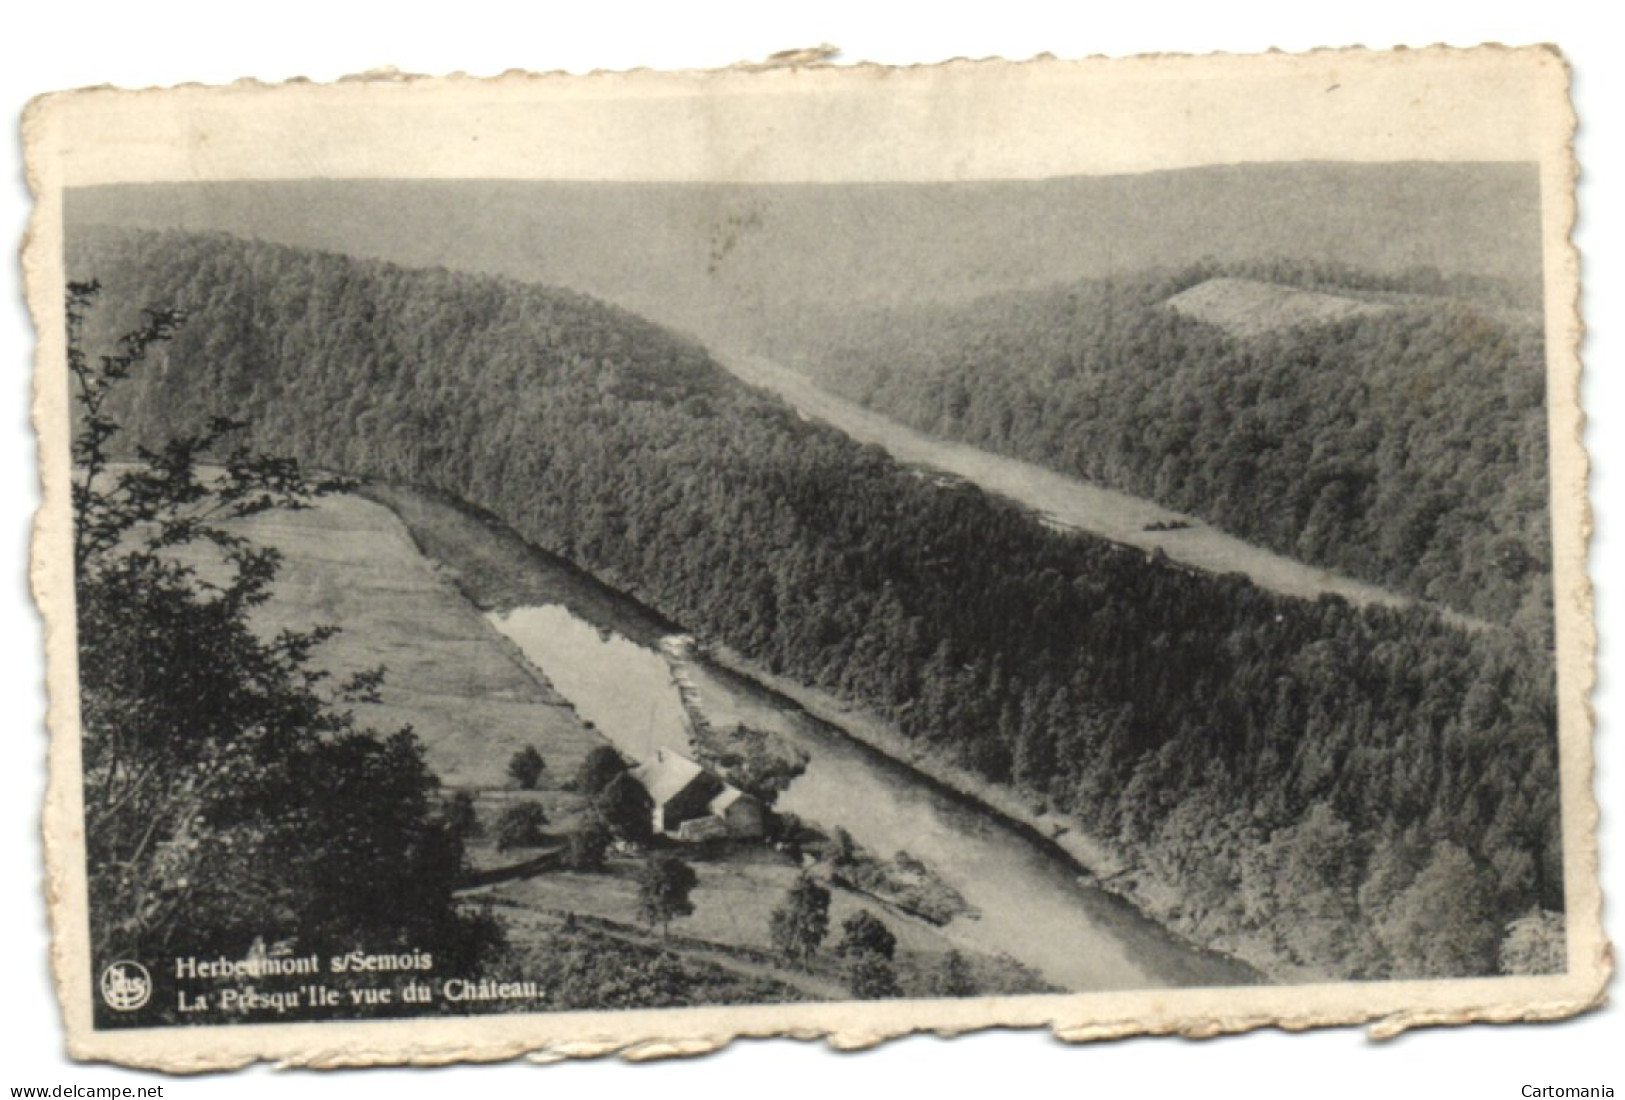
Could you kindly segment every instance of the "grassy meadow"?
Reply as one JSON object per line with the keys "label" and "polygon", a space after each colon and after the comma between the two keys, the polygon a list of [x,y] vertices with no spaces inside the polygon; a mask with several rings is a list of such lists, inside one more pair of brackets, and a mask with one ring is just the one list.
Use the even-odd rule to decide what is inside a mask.
{"label": "grassy meadow", "polygon": [[[569,701],[486,620],[483,609],[566,598],[599,621],[653,640],[668,627],[632,607],[462,508],[405,489],[372,487],[390,506],[350,494],[327,497],[305,511],[268,513],[238,526],[255,543],[276,547],[284,557],[271,602],[256,611],[256,624],[267,633],[331,625],[340,630],[318,649],[315,663],[336,681],[380,665],[387,671],[378,701],[353,706],[361,722],[384,732],[411,725],[447,790],[472,792],[483,831],[468,844],[471,867],[479,874],[522,872],[465,891],[468,899],[488,902],[504,921],[516,950],[540,952],[581,938],[576,922],[635,956],[666,950],[717,987],[707,996],[840,999],[846,995],[840,960],[832,953],[843,921],[862,910],[881,918],[897,937],[897,974],[906,994],[926,996],[947,951],[960,947],[980,988],[992,993],[1041,992],[1049,987],[1020,963],[958,946],[952,933],[849,890],[833,888],[829,940],[809,971],[789,966],[771,953],[770,916],[802,871],[799,861],[759,844],[683,847],[699,875],[692,914],[673,923],[669,940],[637,923],[637,856],[617,855],[598,873],[572,873],[541,857],[557,849],[585,812],[585,800],[569,788],[582,758],[606,740],[579,717]],[[549,818],[544,845],[502,852],[490,837],[501,810],[520,801],[539,801]],[[547,765],[536,791],[520,791],[506,772],[511,756],[526,745],[540,751]],[[400,508],[412,524],[410,531],[392,508]]]}
{"label": "grassy meadow", "polygon": [[410,724],[425,745],[428,762],[447,787],[476,790],[510,787],[505,768],[514,753],[529,744],[541,751],[553,783],[572,774],[586,754],[604,740],[583,724],[563,697],[508,644],[415,547],[402,524],[388,509],[353,495],[329,497],[307,511],[267,513],[240,526],[253,541],[276,548],[285,556],[272,601],[256,613],[256,622],[268,632],[330,624],[341,630],[317,650],[316,663],[339,681],[360,670],[382,666],[386,673],[379,702],[354,706],[361,722],[386,732]]}

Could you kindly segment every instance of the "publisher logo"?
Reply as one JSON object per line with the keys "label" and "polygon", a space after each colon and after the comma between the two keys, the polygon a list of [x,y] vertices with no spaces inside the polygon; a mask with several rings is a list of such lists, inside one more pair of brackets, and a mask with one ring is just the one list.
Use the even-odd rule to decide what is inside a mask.
{"label": "publisher logo", "polygon": [[152,992],[152,980],[147,970],[137,962],[121,960],[110,964],[101,975],[100,988],[103,999],[108,1006],[117,1011],[133,1011],[147,1004]]}

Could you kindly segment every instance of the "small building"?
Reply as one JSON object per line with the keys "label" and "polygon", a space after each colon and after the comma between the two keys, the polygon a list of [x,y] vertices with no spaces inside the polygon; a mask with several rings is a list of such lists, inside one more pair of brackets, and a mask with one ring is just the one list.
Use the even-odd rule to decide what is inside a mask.
{"label": "small building", "polygon": [[750,838],[760,838],[766,834],[766,808],[759,799],[725,784],[723,790],[709,803],[708,808],[713,818],[724,823],[730,836]]}
{"label": "small building", "polygon": [[653,827],[656,832],[682,840],[699,840],[720,837],[755,839],[765,835],[766,810],[760,800],[728,784],[693,760],[667,749],[657,749],[653,756],[627,773],[647,791],[652,803]]}

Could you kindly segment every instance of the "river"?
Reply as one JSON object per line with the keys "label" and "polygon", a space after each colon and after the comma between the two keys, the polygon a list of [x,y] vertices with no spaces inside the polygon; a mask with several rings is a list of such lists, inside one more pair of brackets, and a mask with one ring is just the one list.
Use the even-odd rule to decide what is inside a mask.
{"label": "river", "polygon": [[[807,417],[830,425],[861,442],[879,445],[904,464],[940,471],[973,483],[987,491],[1031,508],[1055,527],[1076,530],[1149,551],[1160,550],[1176,562],[1211,573],[1242,573],[1259,586],[1291,597],[1312,599],[1331,593],[1360,606],[1375,604],[1403,609],[1415,602],[1409,597],[1285,557],[1222,532],[1189,515],[1174,512],[1154,502],[1094,485],[1024,461],[922,433],[824,390],[802,374],[763,357],[711,347],[712,358],[746,383],[772,392]],[[1485,622],[1441,609],[1441,614],[1458,625],[1478,630]]]}
{"label": "river", "polygon": [[[983,951],[1006,953],[1067,990],[1085,991],[1247,983],[1258,979],[1249,968],[1181,941],[1118,897],[1080,882],[1076,868],[1064,855],[983,808],[975,807],[762,686],[693,655],[683,665],[713,723],[725,728],[739,721],[783,734],[810,753],[809,767],[780,798],[779,808],[828,827],[841,824],[862,845],[886,857],[901,849],[922,860],[958,891],[981,915],[952,921],[947,934]],[[667,657],[556,602],[494,613],[489,618],[617,748],[642,760],[661,747],[689,752],[686,718]]]}

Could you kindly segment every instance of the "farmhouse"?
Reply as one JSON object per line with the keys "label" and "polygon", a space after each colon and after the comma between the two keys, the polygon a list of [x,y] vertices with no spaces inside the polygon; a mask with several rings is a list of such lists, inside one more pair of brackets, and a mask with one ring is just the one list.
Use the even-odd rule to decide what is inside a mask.
{"label": "farmhouse", "polygon": [[652,800],[653,826],[656,832],[684,840],[698,840],[716,837],[761,838],[765,830],[765,809],[760,800],[731,786],[693,760],[666,749],[657,749],[652,757],[627,773],[643,786]]}

